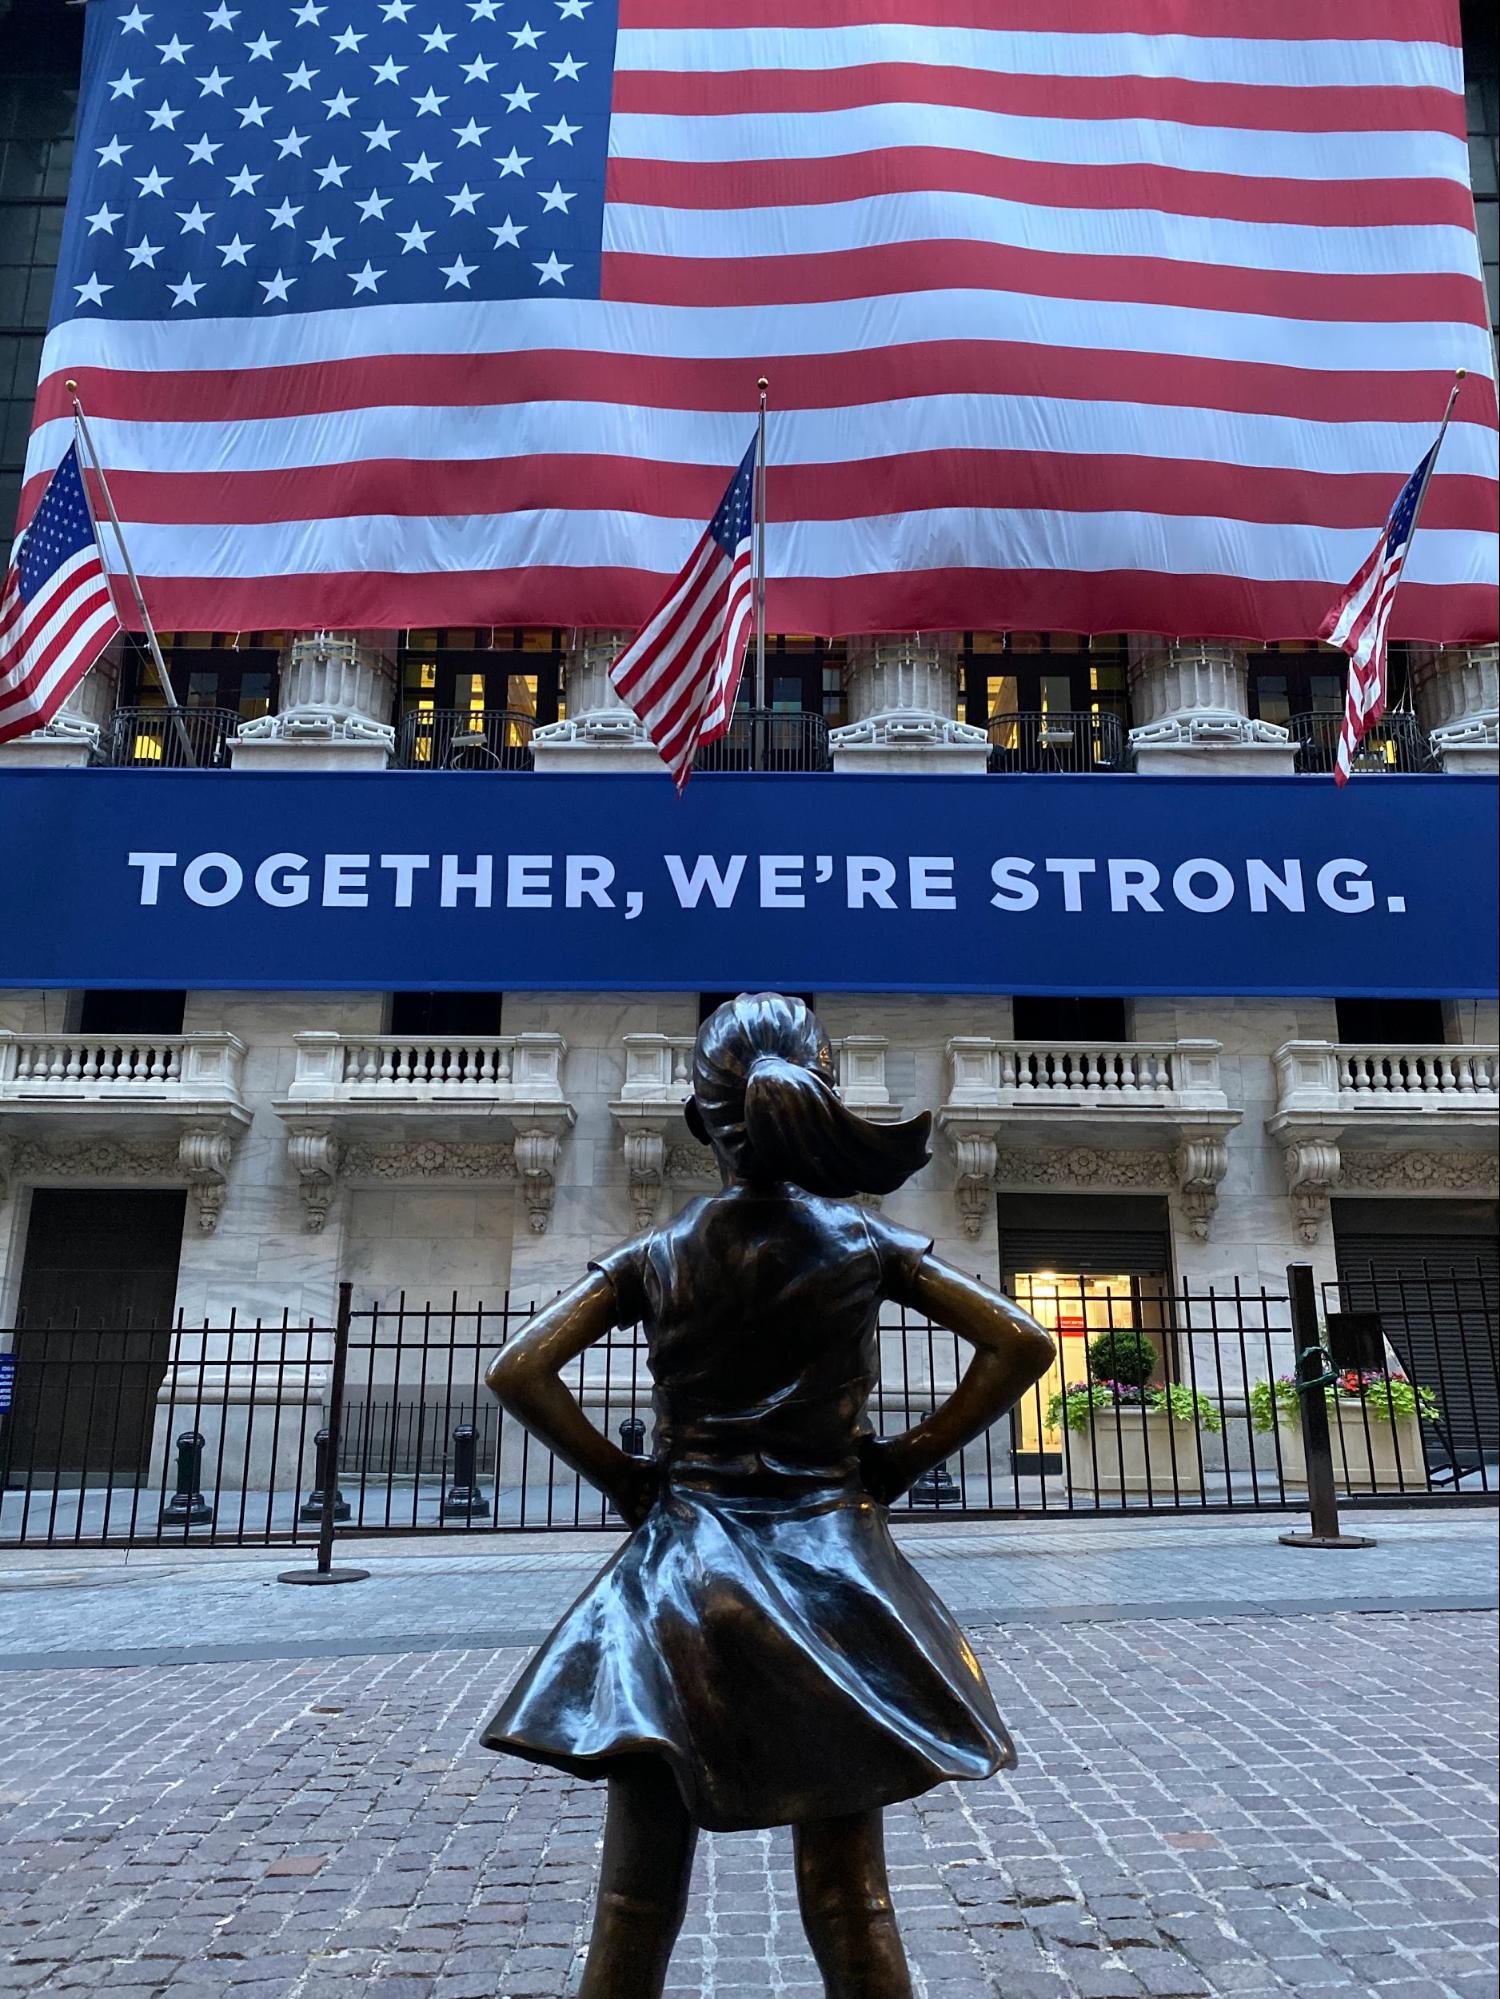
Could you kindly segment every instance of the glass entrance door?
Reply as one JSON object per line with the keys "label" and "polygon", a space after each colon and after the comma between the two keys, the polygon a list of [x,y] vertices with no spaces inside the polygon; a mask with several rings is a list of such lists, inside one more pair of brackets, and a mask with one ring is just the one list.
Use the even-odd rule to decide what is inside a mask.
{"label": "glass entrance door", "polygon": [[1059,1356],[1048,1374],[1024,1399],[1012,1415],[1013,1468],[1017,1474],[1044,1477],[1062,1474],[1064,1464],[1061,1419],[1049,1421],[1051,1403],[1065,1390],[1088,1381],[1088,1342],[1097,1334],[1111,1330],[1141,1330],[1153,1335],[1160,1356],[1165,1350],[1165,1278],[1160,1274],[1062,1272],[1047,1269],[1009,1274],[1005,1286],[1018,1303],[1054,1336]]}

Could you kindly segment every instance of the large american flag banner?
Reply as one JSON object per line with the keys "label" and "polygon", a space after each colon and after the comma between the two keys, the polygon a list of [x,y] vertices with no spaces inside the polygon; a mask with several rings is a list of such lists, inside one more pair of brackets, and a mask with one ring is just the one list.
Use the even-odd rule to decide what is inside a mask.
{"label": "large american flag banner", "polygon": [[641,623],[691,550],[738,454],[758,375],[770,377],[768,623],[807,632],[1011,627],[1307,638],[1363,554],[1458,365],[1475,377],[1433,491],[1392,634],[1470,643],[1496,637],[1495,400],[1468,171],[1456,0],[816,0],[91,0],[78,147],[22,518],[70,439],[64,379],[76,375],[154,617],[172,628]]}

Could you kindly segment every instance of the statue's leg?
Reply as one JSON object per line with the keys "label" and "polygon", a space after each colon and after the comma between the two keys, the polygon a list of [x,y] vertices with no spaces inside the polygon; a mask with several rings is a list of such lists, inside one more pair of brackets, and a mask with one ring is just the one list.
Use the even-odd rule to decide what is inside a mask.
{"label": "statue's leg", "polygon": [[912,1999],[911,1980],[890,1897],[884,1850],[882,1811],[877,1809],[844,1817],[802,1822],[794,1828],[796,1874],[800,1909],[809,1944],[824,1979],[827,1999]]}
{"label": "statue's leg", "polygon": [[667,1765],[658,1758],[642,1756],[610,1780],[601,1872],[592,1936],[579,1999],[661,1999],[671,1954],[685,1914],[697,1828],[687,1814]]}

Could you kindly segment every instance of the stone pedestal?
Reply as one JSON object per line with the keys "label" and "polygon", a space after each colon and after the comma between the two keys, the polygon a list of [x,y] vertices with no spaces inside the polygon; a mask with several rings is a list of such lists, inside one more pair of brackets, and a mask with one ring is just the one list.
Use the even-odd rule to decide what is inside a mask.
{"label": "stone pedestal", "polygon": [[957,719],[959,694],[957,647],[951,634],[884,634],[848,640],[845,682],[851,721],[829,734],[835,772],[871,774],[982,774],[988,769],[989,741],[984,731]]}
{"label": "stone pedestal", "polygon": [[109,735],[118,692],[120,641],[113,642],[70,695],[53,721],[29,735],[0,746],[0,767],[35,769],[83,768],[108,751]]}
{"label": "stone pedestal", "polygon": [[1130,639],[1131,709],[1137,721],[1129,736],[1137,771],[1146,775],[1279,775],[1293,772],[1295,748],[1286,729],[1248,716],[1248,669],[1244,653],[1219,641],[1173,640],[1146,635]]}
{"label": "stone pedestal", "polygon": [[386,769],[392,758],[396,741],[390,720],[395,704],[395,655],[384,634],[315,632],[295,635],[283,657],[279,712],[242,724],[230,744],[232,767],[286,770],[343,770]]}
{"label": "stone pedestal", "polygon": [[661,772],[662,759],[633,711],[620,699],[609,679],[609,668],[629,639],[629,633],[591,628],[575,632],[565,665],[566,719],[538,728],[531,737],[534,766],[537,771],[607,772]]}
{"label": "stone pedestal", "polygon": [[1455,774],[1500,774],[1500,649],[1493,645],[1468,647],[1411,647],[1408,654],[1417,708],[1435,754],[1441,757],[1444,770]]}

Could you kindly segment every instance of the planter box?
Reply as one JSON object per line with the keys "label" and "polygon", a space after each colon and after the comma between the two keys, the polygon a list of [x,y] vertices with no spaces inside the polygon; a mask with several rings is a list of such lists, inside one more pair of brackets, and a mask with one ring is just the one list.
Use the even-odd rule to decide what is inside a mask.
{"label": "planter box", "polygon": [[1085,1498],[1110,1499],[1139,1495],[1162,1499],[1202,1496],[1203,1486],[1201,1443],[1196,1423],[1173,1421],[1167,1412],[1125,1408],[1097,1415],[1083,1431],[1065,1430],[1069,1494]]}
{"label": "planter box", "polygon": [[[1427,1491],[1428,1485],[1420,1423],[1414,1415],[1389,1422],[1370,1420],[1367,1426],[1358,1401],[1330,1406],[1329,1414],[1335,1489],[1350,1494]],[[1301,1425],[1282,1422],[1279,1428],[1283,1485],[1288,1494],[1305,1494],[1308,1485]]]}

